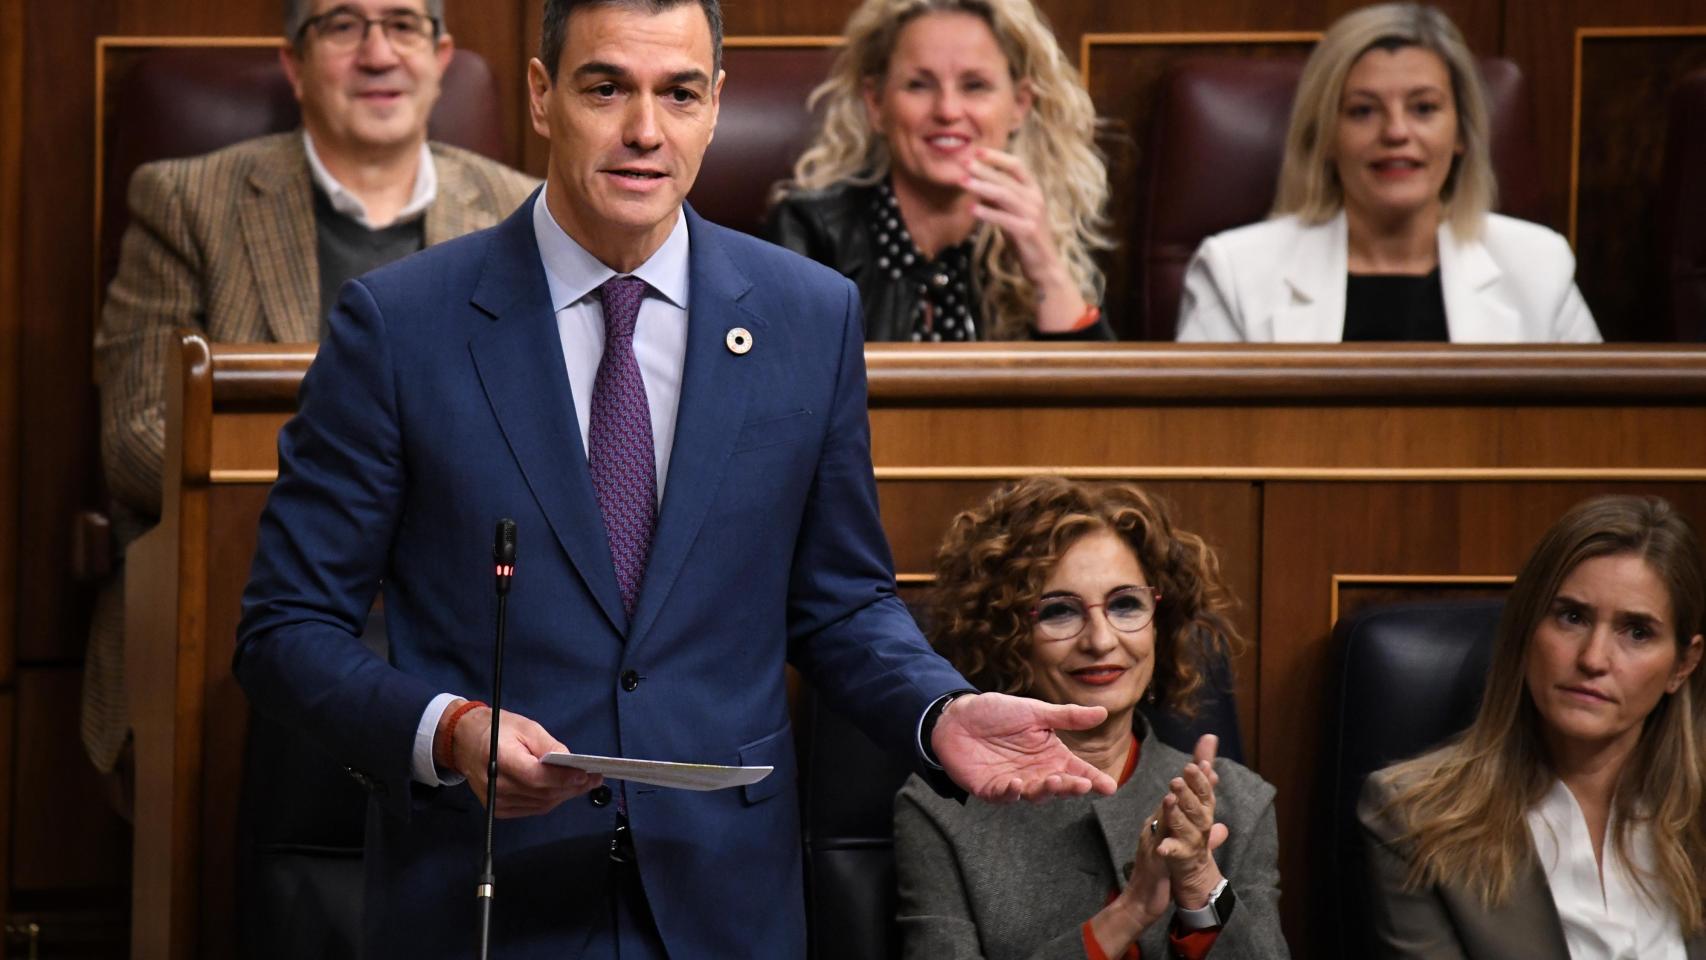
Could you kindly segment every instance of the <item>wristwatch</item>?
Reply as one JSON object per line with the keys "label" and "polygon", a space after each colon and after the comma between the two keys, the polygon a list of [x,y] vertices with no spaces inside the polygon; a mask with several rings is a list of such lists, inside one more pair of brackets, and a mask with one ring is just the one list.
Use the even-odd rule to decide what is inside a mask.
{"label": "wristwatch", "polygon": [[1236,905],[1236,896],[1227,879],[1223,877],[1202,908],[1191,909],[1175,906],[1175,914],[1182,929],[1188,932],[1220,928],[1230,919]]}

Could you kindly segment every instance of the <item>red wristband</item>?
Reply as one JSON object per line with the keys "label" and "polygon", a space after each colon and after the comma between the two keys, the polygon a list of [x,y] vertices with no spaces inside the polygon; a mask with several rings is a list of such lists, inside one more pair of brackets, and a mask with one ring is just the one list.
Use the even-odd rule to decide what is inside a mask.
{"label": "red wristband", "polygon": [[1069,330],[1073,332],[1081,331],[1095,324],[1100,318],[1101,312],[1098,306],[1090,305]]}
{"label": "red wristband", "polygon": [[476,708],[489,706],[481,701],[469,700],[453,709],[447,721],[440,725],[440,732],[434,746],[434,762],[446,769],[452,769],[454,731],[457,725],[466,714]]}

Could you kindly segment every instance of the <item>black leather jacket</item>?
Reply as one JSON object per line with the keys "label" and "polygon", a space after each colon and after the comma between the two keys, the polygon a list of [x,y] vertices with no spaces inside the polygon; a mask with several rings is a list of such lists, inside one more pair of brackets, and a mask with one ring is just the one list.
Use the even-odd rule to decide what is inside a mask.
{"label": "black leather jacket", "polygon": [[[911,340],[911,319],[917,296],[914,279],[904,276],[898,280],[876,264],[880,254],[870,213],[874,187],[842,183],[821,190],[792,192],[773,207],[766,225],[766,239],[833,268],[855,282],[863,305],[867,342]],[[1088,328],[1063,334],[1046,334],[1031,330],[1031,337],[1036,340],[1103,341],[1115,339],[1105,316]],[[978,292],[974,289],[971,301],[979,302]]]}

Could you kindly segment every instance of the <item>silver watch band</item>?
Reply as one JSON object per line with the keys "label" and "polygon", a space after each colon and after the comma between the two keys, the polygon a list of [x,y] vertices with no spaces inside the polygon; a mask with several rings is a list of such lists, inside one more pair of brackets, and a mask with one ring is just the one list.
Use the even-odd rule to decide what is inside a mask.
{"label": "silver watch band", "polygon": [[1175,913],[1181,927],[1187,931],[1203,930],[1221,926],[1223,922],[1216,907],[1219,899],[1230,883],[1224,877],[1211,893],[1205,905],[1199,908],[1191,909],[1175,905]]}

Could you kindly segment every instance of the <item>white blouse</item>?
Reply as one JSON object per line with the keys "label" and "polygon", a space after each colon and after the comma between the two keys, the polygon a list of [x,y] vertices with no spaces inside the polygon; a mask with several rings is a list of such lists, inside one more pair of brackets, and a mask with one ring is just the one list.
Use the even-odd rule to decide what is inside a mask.
{"label": "white blouse", "polygon": [[[1668,903],[1645,896],[1628,867],[1618,855],[1607,831],[1603,888],[1585,817],[1571,791],[1559,780],[1527,815],[1528,828],[1560,917],[1571,960],[1687,960],[1680,923]],[[1650,871],[1654,862],[1650,833],[1645,826],[1636,826],[1631,834],[1630,852],[1637,870]]]}

